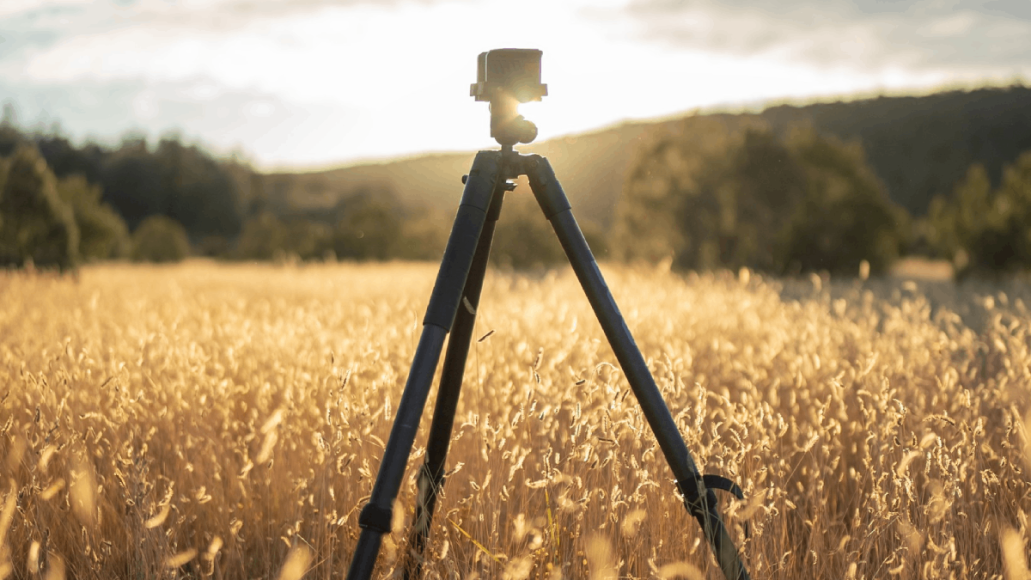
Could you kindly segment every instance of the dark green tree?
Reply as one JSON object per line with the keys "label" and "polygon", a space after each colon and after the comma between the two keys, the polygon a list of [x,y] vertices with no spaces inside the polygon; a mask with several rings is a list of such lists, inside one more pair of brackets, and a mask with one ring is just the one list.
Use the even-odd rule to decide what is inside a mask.
{"label": "dark green tree", "polygon": [[78,174],[83,176],[90,182],[98,185],[101,181],[101,172],[107,152],[104,148],[94,143],[87,142],[80,147],[70,142],[68,138],[57,132],[35,136],[34,141],[53,172],[59,179]]}
{"label": "dark green tree", "polygon": [[123,140],[120,148],[111,154],[105,162],[102,172],[101,181],[104,193],[104,200],[116,208],[131,229],[135,231],[144,219],[153,215],[168,215],[171,207],[170,193],[162,177],[161,165],[156,157],[149,152],[145,138],[126,136]]}
{"label": "dark green tree", "polygon": [[683,244],[681,250],[674,258],[674,265],[683,269],[725,267],[735,269],[746,266],[767,271],[783,271],[790,257],[786,255],[785,241],[790,227],[790,217],[805,193],[805,173],[797,158],[782,141],[768,131],[749,128],[738,138],[730,142],[730,149],[723,155],[709,157],[697,173],[691,188],[685,188],[684,196],[675,215]]}
{"label": "dark green tree", "polygon": [[1003,230],[1010,241],[1013,265],[1014,269],[1026,270],[1031,264],[1031,149],[1020,155],[1014,163],[1004,168],[1002,181],[995,199],[996,212],[1004,225]]}
{"label": "dark green tree", "polygon": [[132,256],[135,261],[163,262],[179,262],[190,255],[190,246],[187,234],[183,226],[176,221],[165,216],[156,215],[144,219],[138,228],[133,232],[132,239],[133,247]]}
{"label": "dark green tree", "polygon": [[785,140],[758,123],[731,129],[728,125],[712,123],[708,132],[713,137],[702,144],[674,134],[650,147],[630,174],[617,214],[615,254],[618,259],[656,261],[669,258],[678,269],[751,268],[778,273],[818,270],[858,273],[860,261],[867,260],[874,272],[883,271],[898,255],[905,227],[904,213],[890,203],[885,192],[864,162],[861,149],[800,129]]}
{"label": "dark green tree", "polygon": [[691,132],[662,134],[644,148],[630,169],[617,205],[613,232],[615,240],[611,247],[612,256],[619,260],[634,262],[640,261],[653,263],[676,258],[683,268],[718,267],[719,195],[711,190],[720,184],[712,178],[721,170],[713,165],[724,166],[730,161],[728,155],[741,134],[726,124],[723,119],[714,117],[691,117]]}
{"label": "dark green tree", "polygon": [[107,204],[101,201],[102,195],[101,188],[97,185],[90,184],[84,176],[77,174],[57,181],[57,190],[61,199],[71,208],[80,233],[79,249],[81,258],[88,261],[127,256],[129,242],[127,226],[116,211]]}
{"label": "dark green tree", "polygon": [[167,135],[160,140],[154,150],[149,149],[146,138],[127,134],[118,150],[109,155],[105,161],[101,176],[105,200],[115,207],[131,227],[135,227],[148,216],[165,215],[179,222],[193,239],[199,241],[209,236],[233,238],[239,234],[243,219],[243,213],[238,194],[238,181],[217,161],[198,147],[184,145],[176,135]]}
{"label": "dark green tree", "polygon": [[[965,177],[956,186],[951,197],[937,196],[932,200],[929,210],[927,234],[929,244],[941,255],[951,260],[957,273],[966,271],[971,265],[970,250],[986,241],[986,237],[997,237],[1001,235],[1002,225],[994,214],[991,185],[984,166],[975,163],[969,168]],[[983,257],[974,257],[974,263],[983,262]]]}
{"label": "dark green tree", "polygon": [[157,163],[162,185],[167,192],[162,196],[168,200],[167,215],[180,222],[193,239],[198,239],[210,235],[237,236],[242,225],[242,217],[236,181],[216,160],[197,147],[184,145],[176,134],[163,136],[153,154]]}
{"label": "dark green tree", "polygon": [[882,273],[898,258],[908,227],[908,217],[903,209],[891,203],[883,187],[866,164],[861,147],[856,144],[848,145],[829,137],[823,137],[810,130],[796,133],[790,145],[804,173],[804,201],[796,207],[784,243],[785,263],[789,271],[810,271],[823,270],[853,276],[863,261],[868,262],[871,273]]}
{"label": "dark green tree", "polygon": [[19,145],[27,143],[28,139],[18,128],[16,114],[12,103],[5,103],[2,108],[2,116],[0,116],[0,157],[7,157],[13,154],[15,150]]}
{"label": "dark green tree", "polygon": [[1015,163],[1004,168],[1002,181],[999,188],[993,192],[985,169],[977,164],[970,167],[965,178],[957,185],[950,198],[938,197],[932,203],[929,219],[930,241],[940,253],[952,260],[958,277],[965,277],[973,274],[994,275],[1025,270],[1031,267],[1031,170],[1031,150],[1019,156]]}
{"label": "dark green tree", "polygon": [[72,208],[62,200],[57,191],[56,179],[37,149],[30,145],[20,145],[5,165],[0,191],[0,257],[0,264],[20,266],[29,261],[39,266],[55,266],[63,270],[75,267],[79,256],[79,230],[76,224]]}

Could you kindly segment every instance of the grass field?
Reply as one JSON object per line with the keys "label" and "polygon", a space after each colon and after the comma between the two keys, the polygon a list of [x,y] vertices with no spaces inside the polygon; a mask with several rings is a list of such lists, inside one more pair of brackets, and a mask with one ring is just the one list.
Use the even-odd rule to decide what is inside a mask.
{"label": "grass field", "polygon": [[[0,578],[341,578],[357,538],[357,513],[369,493],[416,343],[435,265],[233,266],[192,263],[176,267],[102,266],[85,268],[78,278],[0,273]],[[1031,406],[1031,293],[1020,284],[955,286],[940,282],[802,280],[776,283],[745,273],[676,277],[665,272],[605,269],[614,293],[694,456],[704,470],[733,478],[745,489],[745,502],[720,501],[754,579],[1026,578],[1027,511],[1031,511],[1025,419]],[[670,472],[571,272],[535,277],[491,273],[486,286],[448,464],[451,471],[433,525],[427,573],[431,578],[720,578],[707,546],[677,497]],[[414,476],[402,488],[394,531],[381,552],[379,574],[394,574],[414,501]],[[409,471],[421,464],[428,408]]]}

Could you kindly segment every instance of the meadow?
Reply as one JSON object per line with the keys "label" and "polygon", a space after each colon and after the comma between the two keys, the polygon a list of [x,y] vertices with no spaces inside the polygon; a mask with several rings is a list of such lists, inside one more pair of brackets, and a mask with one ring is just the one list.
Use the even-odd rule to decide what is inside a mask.
{"label": "meadow", "polygon": [[[417,340],[436,265],[413,264],[281,266],[193,262],[177,266],[87,266],[76,276],[0,273],[0,578],[140,579],[145,578],[341,578],[358,535],[357,514],[368,496]],[[1027,418],[1031,405],[1031,293],[1025,284],[804,279],[776,281],[746,272],[678,275],[660,269],[602,268],[693,455],[704,471],[728,476],[744,488],[744,502],[722,495],[720,505],[754,579],[1026,578],[1029,498]],[[488,273],[448,463],[449,475],[433,523],[425,570],[428,578],[721,578],[697,525],[686,513],[656,443],[571,271],[543,275]],[[428,406],[376,575],[395,577],[414,507],[415,482],[431,413]]]}

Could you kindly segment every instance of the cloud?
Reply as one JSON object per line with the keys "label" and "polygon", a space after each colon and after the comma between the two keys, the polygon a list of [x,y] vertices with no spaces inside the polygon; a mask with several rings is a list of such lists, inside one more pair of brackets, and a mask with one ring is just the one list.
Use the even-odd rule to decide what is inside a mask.
{"label": "cloud", "polygon": [[772,3],[761,0],[637,0],[609,15],[618,18],[631,18],[637,38],[673,49],[696,49],[740,55],[774,55],[830,67],[841,66],[873,71],[879,68],[979,70],[984,74],[1010,74],[1029,70],[1031,59],[1031,3],[1021,0],[946,1],[942,0],[860,0],[852,3],[841,0],[788,0]]}
{"label": "cloud", "polygon": [[[258,150],[272,158],[285,151],[284,145],[303,145],[306,138],[293,135],[299,127],[316,119],[332,119],[337,123],[326,131],[339,128],[341,113],[326,105],[299,107],[270,94],[225,89],[209,79],[198,77],[185,82],[167,83],[149,83],[137,80],[40,84],[30,86],[12,85],[0,79],[0,94],[13,98],[21,125],[46,129],[54,122],[59,124],[70,119],[75,122],[74,136],[114,144],[120,134],[139,133],[155,137],[154,127],[163,127],[158,133],[172,129],[190,139],[202,138],[204,144],[223,154],[240,147],[249,151]],[[294,161],[316,157],[317,147],[301,147]],[[342,151],[329,151],[330,156],[339,156]],[[342,116],[358,116],[352,112]]]}
{"label": "cloud", "polygon": [[39,17],[73,8],[77,8],[89,4],[91,0],[5,0],[0,6],[0,19],[6,19],[16,17]]}
{"label": "cloud", "polygon": [[912,0],[848,2],[837,0],[743,0],[522,0],[517,11],[505,0],[0,0],[0,98],[25,106],[23,120],[60,118],[74,134],[110,136],[141,126],[157,133],[173,126],[225,150],[240,144],[264,163],[307,163],[429,150],[476,148],[487,141],[483,108],[467,98],[477,52],[499,46],[534,46],[546,51],[544,79],[554,92],[535,114],[544,135],[580,131],[624,119],[666,115],[692,107],[761,102],[766,100],[929,86],[955,80],[958,69],[970,80],[1030,66],[1031,3]]}
{"label": "cloud", "polygon": [[54,45],[61,37],[53,31],[43,30],[27,30],[11,28],[12,29],[0,29],[0,53],[3,59],[10,59],[31,50],[44,48]]}
{"label": "cloud", "polygon": [[[540,22],[541,0],[530,8],[507,16],[505,30],[473,25],[498,19],[500,3],[470,6],[460,2],[403,3],[404,10],[377,3],[306,2],[302,5],[262,2],[260,15],[247,13],[260,7],[254,2],[226,0],[215,4],[178,0],[174,4],[143,0],[134,4],[52,5],[32,9],[0,20],[0,29],[46,31],[49,40],[21,41],[25,48],[15,57],[0,49],[0,99],[17,103],[26,122],[59,118],[76,137],[92,134],[109,137],[135,127],[155,132],[174,126],[224,149],[239,143],[264,163],[326,162],[332,159],[375,157],[433,149],[465,149],[487,139],[484,124],[485,109],[468,98],[469,83],[475,79],[475,54],[495,44],[532,45],[542,38],[582,41],[583,35],[562,35],[571,25],[563,20]],[[292,12],[289,17],[270,18],[267,6]],[[228,21],[224,27],[212,25],[209,15],[217,12]]]}
{"label": "cloud", "polygon": [[[276,92],[293,100],[348,99],[358,95],[354,80],[377,81],[393,70],[418,81],[432,80],[433,66],[412,67],[413,62],[435,63],[455,52],[457,41],[466,44],[473,35],[459,35],[461,22],[453,19],[441,26],[442,14],[465,13],[464,7],[453,3],[411,3],[400,13],[388,5],[350,0],[347,4],[325,0],[278,1],[222,0],[193,7],[190,0],[180,0],[173,11],[164,0],[142,0],[126,8],[110,4],[90,9],[70,23],[58,19],[22,14],[18,22],[43,22],[34,30],[28,26],[11,27],[38,35],[34,40],[17,38],[23,48],[16,56],[0,51],[0,77],[25,84],[100,81],[142,80],[148,82],[179,82],[198,75],[212,78],[228,88]],[[462,48],[460,56],[436,69],[436,74],[446,66],[460,66],[465,72],[476,52]],[[261,15],[233,16],[261,5]],[[276,10],[294,11],[290,17],[272,18]],[[210,13],[231,21],[220,27]],[[12,20],[0,20],[0,36]],[[412,50],[432,43],[433,51]],[[320,5],[327,8],[321,12],[311,11]],[[399,86],[401,81],[391,78],[392,86]],[[371,85],[360,90],[381,90]],[[387,92],[386,97],[392,99],[397,92]],[[431,27],[426,22],[431,18],[437,23]]]}
{"label": "cloud", "polygon": [[157,23],[167,29],[218,31],[223,34],[254,23],[317,13],[326,10],[370,6],[386,9],[396,9],[411,5],[419,6],[468,1],[464,0],[3,0],[0,4],[0,30],[17,26],[35,28],[62,29],[73,35],[86,31],[108,30]]}

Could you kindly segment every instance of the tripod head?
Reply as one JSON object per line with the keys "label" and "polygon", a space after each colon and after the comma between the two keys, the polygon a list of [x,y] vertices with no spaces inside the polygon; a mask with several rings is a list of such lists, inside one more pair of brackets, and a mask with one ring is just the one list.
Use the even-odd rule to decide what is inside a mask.
{"label": "tripod head", "polygon": [[477,101],[490,102],[491,122],[491,135],[506,149],[518,143],[530,143],[537,137],[537,126],[518,114],[518,104],[541,100],[547,93],[547,85],[541,83],[541,63],[542,51],[534,49],[497,49],[479,54],[477,82],[471,85],[470,94]]}

